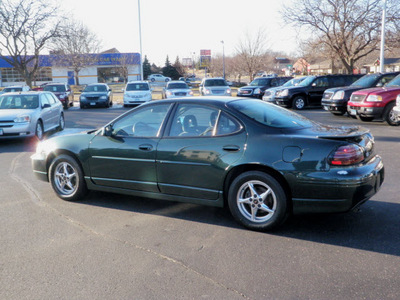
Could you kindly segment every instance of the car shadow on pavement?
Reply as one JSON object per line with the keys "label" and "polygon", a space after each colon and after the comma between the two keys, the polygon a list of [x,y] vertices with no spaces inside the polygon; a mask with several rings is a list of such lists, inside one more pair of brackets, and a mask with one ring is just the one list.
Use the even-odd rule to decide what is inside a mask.
{"label": "car shadow on pavement", "polygon": [[[398,218],[400,214],[400,204],[370,200],[361,207],[360,211],[337,214],[299,215],[292,216],[279,228],[273,231],[259,234],[268,234],[320,243],[369,251],[391,255],[400,256],[400,222]],[[247,230],[235,222],[228,209],[191,204],[133,197],[108,193],[92,192],[80,204],[91,205],[143,214],[149,214],[189,221],[209,224],[237,229]]]}

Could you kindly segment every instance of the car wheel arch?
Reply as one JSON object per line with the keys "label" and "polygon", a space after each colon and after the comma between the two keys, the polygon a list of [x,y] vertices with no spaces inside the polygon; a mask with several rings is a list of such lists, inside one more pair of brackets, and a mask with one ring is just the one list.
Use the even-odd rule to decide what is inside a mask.
{"label": "car wheel arch", "polygon": [[66,155],[71,157],[74,158],[81,168],[81,169],[85,176],[86,174],[85,169],[77,155],[70,151],[65,149],[56,149],[56,150],[52,152],[48,155],[46,163],[46,167],[48,179],[49,181],[49,173],[50,167],[54,159],[58,156],[62,155]]}
{"label": "car wheel arch", "polygon": [[225,178],[224,183],[223,195],[224,201],[224,206],[227,206],[228,192],[230,186],[236,177],[243,173],[253,171],[259,171],[270,175],[276,179],[281,185],[287,197],[288,201],[288,206],[290,213],[292,210],[292,205],[291,201],[292,197],[290,186],[285,178],[281,173],[274,169],[270,167],[265,165],[255,164],[246,164],[240,165],[234,167],[230,170]]}

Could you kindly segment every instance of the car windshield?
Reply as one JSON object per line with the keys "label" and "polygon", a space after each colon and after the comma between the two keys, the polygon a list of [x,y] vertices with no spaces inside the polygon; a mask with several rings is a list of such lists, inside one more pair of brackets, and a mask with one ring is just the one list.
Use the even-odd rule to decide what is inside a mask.
{"label": "car windshield", "polygon": [[4,93],[11,92],[17,92],[22,91],[22,87],[7,87],[9,88],[4,88],[3,91]]}
{"label": "car windshield", "polygon": [[281,86],[283,87],[293,86],[297,85],[306,78],[308,77],[303,77],[301,78],[294,78],[288,81]]}
{"label": "car windshield", "polygon": [[273,104],[268,103],[263,101],[253,100],[236,100],[228,104],[229,106],[242,113],[254,120],[260,123],[271,127],[280,128],[304,128],[313,126],[316,123],[296,113],[286,109]]}
{"label": "car windshield", "polygon": [[209,79],[211,80],[206,80],[204,86],[226,86],[228,85],[224,79]]}
{"label": "car windshield", "polygon": [[352,82],[351,86],[359,86],[367,88],[367,87],[371,87],[376,80],[382,75],[378,74],[371,74],[369,75],[365,75],[357,80],[353,83]]}
{"label": "car windshield", "polygon": [[388,83],[386,85],[387,87],[394,86],[400,86],[400,75],[397,76],[392,80]]}
{"label": "car windshield", "polygon": [[296,86],[307,86],[311,85],[311,84],[315,79],[317,77],[313,76],[308,76],[310,77],[307,77]]}
{"label": "car windshield", "polygon": [[104,85],[90,85],[85,88],[83,92],[106,92],[107,90],[106,86]]}
{"label": "car windshield", "polygon": [[188,89],[188,85],[185,83],[170,83],[169,85],[168,83],[167,89]]}
{"label": "car windshield", "polygon": [[271,79],[263,78],[257,78],[255,79],[248,85],[253,86],[264,86],[268,84],[268,81]]}
{"label": "car windshield", "polygon": [[0,109],[35,109],[39,107],[39,104],[38,95],[4,95],[0,97]]}
{"label": "car windshield", "polygon": [[126,90],[127,91],[145,91],[149,90],[149,85],[146,83],[131,83],[127,85]]}
{"label": "car windshield", "polygon": [[65,85],[46,85],[43,90],[45,91],[56,92],[66,92],[66,90]]}

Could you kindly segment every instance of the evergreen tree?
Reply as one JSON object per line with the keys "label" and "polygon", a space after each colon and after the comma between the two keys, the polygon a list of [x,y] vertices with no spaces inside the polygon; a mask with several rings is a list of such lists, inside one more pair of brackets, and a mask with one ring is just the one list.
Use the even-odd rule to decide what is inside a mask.
{"label": "evergreen tree", "polygon": [[174,65],[173,67],[169,61],[168,55],[166,59],[165,65],[162,69],[162,74],[165,76],[169,77],[173,80],[175,80],[179,79],[180,75],[179,74],[175,68]]}
{"label": "evergreen tree", "polygon": [[149,61],[146,55],[145,56],[143,63],[143,76],[144,78],[148,78],[148,76],[152,73],[151,68],[150,62]]}
{"label": "evergreen tree", "polygon": [[173,65],[173,66],[176,70],[179,75],[178,77],[183,77],[185,74],[185,70],[184,66],[180,63],[179,57],[177,56],[174,64]]}

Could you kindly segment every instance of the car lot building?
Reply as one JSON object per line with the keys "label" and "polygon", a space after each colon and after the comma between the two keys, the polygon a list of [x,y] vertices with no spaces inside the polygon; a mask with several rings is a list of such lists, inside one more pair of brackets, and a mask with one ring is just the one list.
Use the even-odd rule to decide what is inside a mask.
{"label": "car lot building", "polygon": [[[86,84],[102,82],[107,83],[140,80],[140,53],[102,53],[100,54],[82,54],[81,56],[86,61],[85,66],[79,71],[79,84]],[[48,55],[39,55],[39,69],[33,84],[38,85],[49,82],[58,82],[73,85],[77,83],[76,76],[74,73],[71,61],[67,55],[59,55],[52,54]],[[16,69],[4,60],[0,58],[0,86],[3,87],[15,85],[23,85],[26,83]]]}

